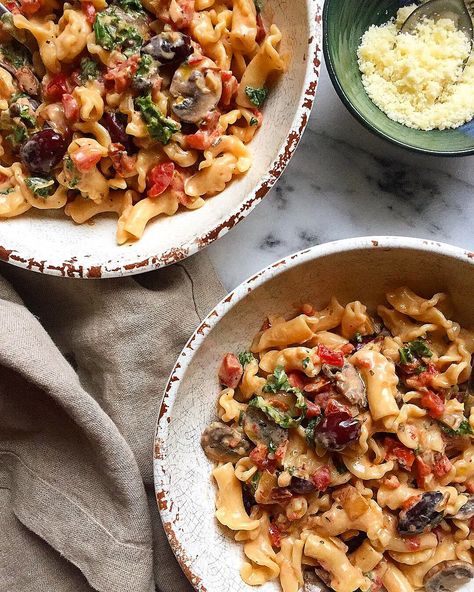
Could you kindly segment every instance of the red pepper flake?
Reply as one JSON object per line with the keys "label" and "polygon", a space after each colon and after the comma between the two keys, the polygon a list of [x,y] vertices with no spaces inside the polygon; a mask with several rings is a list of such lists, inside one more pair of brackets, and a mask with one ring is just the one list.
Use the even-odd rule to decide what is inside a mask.
{"label": "red pepper flake", "polygon": [[269,534],[271,543],[273,547],[281,548],[281,532],[277,526],[272,521],[269,525]]}
{"label": "red pepper flake", "polygon": [[331,480],[331,475],[329,467],[326,465],[317,470],[311,477],[311,481],[315,486],[318,491],[325,491],[330,484]]}
{"label": "red pepper flake", "polygon": [[343,367],[344,363],[344,356],[341,352],[337,352],[328,348],[325,345],[321,344],[318,347],[318,354],[320,359],[322,363],[337,367]]}
{"label": "red pepper flake", "polygon": [[81,5],[82,11],[86,17],[87,22],[92,25],[94,23],[96,16],[96,10],[92,2],[86,1],[82,1]]}
{"label": "red pepper flake", "polygon": [[416,456],[415,462],[416,464],[417,475],[420,477],[424,477],[429,475],[432,471],[430,465],[425,462],[424,461],[420,456]]}

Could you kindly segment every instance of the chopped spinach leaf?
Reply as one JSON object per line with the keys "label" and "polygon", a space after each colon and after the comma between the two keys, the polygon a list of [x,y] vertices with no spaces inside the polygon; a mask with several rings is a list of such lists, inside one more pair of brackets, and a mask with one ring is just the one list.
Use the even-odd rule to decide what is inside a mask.
{"label": "chopped spinach leaf", "polygon": [[277,366],[275,369],[273,374],[268,376],[266,385],[262,388],[264,392],[273,393],[282,392],[280,391],[289,392],[294,392],[298,390],[291,386],[288,380],[288,377],[285,371],[283,366]]}
{"label": "chopped spinach leaf", "polygon": [[135,75],[136,77],[143,78],[147,77],[150,73],[150,71],[155,62],[152,56],[148,54],[145,54],[140,57],[138,64],[138,68]]}
{"label": "chopped spinach leaf", "polygon": [[44,178],[40,177],[25,177],[25,183],[28,188],[31,192],[39,197],[45,198],[51,195],[54,191],[55,183],[53,179]]}
{"label": "chopped spinach leaf", "polygon": [[461,436],[466,435],[473,435],[474,433],[467,419],[463,419],[459,427],[455,430],[443,422],[440,421],[438,422],[441,428],[448,436],[453,437]]}
{"label": "chopped spinach leaf", "polygon": [[11,133],[6,136],[6,140],[9,141],[13,148],[16,148],[26,140],[28,136],[27,129],[23,123],[17,125],[13,124],[11,128]]}
{"label": "chopped spinach leaf", "polygon": [[428,366],[421,364],[416,368],[416,374],[421,374],[421,373],[426,371]]}
{"label": "chopped spinach leaf", "polygon": [[142,4],[140,0],[116,0],[116,4],[126,11],[144,12]]}
{"label": "chopped spinach leaf", "polygon": [[297,427],[301,422],[304,416],[303,414],[295,419],[290,415],[275,408],[261,396],[256,396],[249,403],[249,405],[257,408],[264,412],[266,415],[278,425],[286,429]]}
{"label": "chopped spinach leaf", "polygon": [[64,164],[64,168],[67,185],[69,189],[75,189],[79,183],[80,179],[79,173],[72,160],[70,156],[66,155],[63,160]]}
{"label": "chopped spinach leaf", "polygon": [[245,92],[250,102],[257,107],[261,107],[265,101],[268,95],[269,90],[265,87],[256,88],[254,87],[246,86]]}
{"label": "chopped spinach leaf", "polygon": [[261,475],[259,471],[258,471],[256,472],[255,472],[251,479],[251,481],[250,483],[254,494],[256,490],[257,490]]}
{"label": "chopped spinach leaf", "polygon": [[313,418],[309,421],[307,426],[305,429],[305,434],[307,442],[309,445],[314,446],[314,443],[315,429],[322,419],[322,415],[320,415]]}
{"label": "chopped spinach leaf", "polygon": [[355,342],[360,344],[361,343],[363,342],[363,338],[361,333],[357,331],[354,337]]}
{"label": "chopped spinach leaf", "polygon": [[258,124],[258,120],[257,118],[252,116],[250,119],[249,124],[251,126],[256,126]]}
{"label": "chopped spinach leaf", "polygon": [[181,125],[170,118],[163,115],[156,104],[153,102],[150,94],[139,97],[135,99],[135,104],[141,112],[142,117],[146,125],[151,138],[160,142],[165,145],[169,142],[173,133],[179,131]]}
{"label": "chopped spinach leaf", "polygon": [[302,365],[303,369],[307,369],[308,366],[310,362],[311,361],[309,357],[306,357],[306,358],[302,360]]}
{"label": "chopped spinach leaf", "polygon": [[276,452],[277,448],[277,447],[273,441],[270,441],[268,445],[268,449],[269,453],[274,454]]}
{"label": "chopped spinach leaf", "polygon": [[98,78],[100,73],[100,69],[98,63],[91,59],[86,57],[81,59],[80,66],[80,79],[82,84],[86,84],[87,80],[94,80]]}
{"label": "chopped spinach leaf", "polygon": [[13,192],[14,190],[14,188],[13,187],[10,187],[0,190],[0,195],[7,195]]}
{"label": "chopped spinach leaf", "polygon": [[36,125],[36,118],[30,112],[30,108],[29,106],[25,104],[20,104],[22,105],[18,105],[18,115],[25,123],[28,127],[35,127]]}
{"label": "chopped spinach leaf", "polygon": [[15,103],[18,99],[23,98],[29,98],[29,96],[27,93],[19,91],[19,92],[14,93],[10,98],[10,102],[13,103]]}
{"label": "chopped spinach leaf", "polygon": [[30,63],[28,50],[22,45],[15,41],[10,42],[12,43],[0,43],[0,54],[3,60],[9,63],[13,68],[18,69]]}
{"label": "chopped spinach leaf", "polygon": [[143,38],[136,29],[120,17],[120,10],[113,6],[111,6],[104,11],[97,14],[93,27],[97,43],[106,50],[110,51],[120,47],[123,53],[128,57],[134,54],[138,53],[143,43]]}
{"label": "chopped spinach leaf", "polygon": [[238,358],[241,365],[244,367],[249,363],[255,360],[255,358],[251,352],[247,351],[238,354]]}
{"label": "chopped spinach leaf", "polygon": [[421,339],[417,339],[408,343],[404,347],[399,349],[400,359],[401,364],[406,365],[413,363],[418,359],[424,357],[432,357],[433,353],[427,346],[425,342]]}

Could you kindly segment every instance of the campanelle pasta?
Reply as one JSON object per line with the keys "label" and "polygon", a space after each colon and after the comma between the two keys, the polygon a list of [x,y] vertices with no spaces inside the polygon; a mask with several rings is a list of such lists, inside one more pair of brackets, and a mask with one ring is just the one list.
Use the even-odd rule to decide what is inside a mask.
{"label": "campanelle pasta", "polygon": [[[0,219],[22,215],[32,209],[62,209],[78,225],[101,213],[118,214],[117,239],[119,244],[140,239],[148,222],[159,215],[173,216],[180,208],[195,209],[204,206],[206,198],[222,192],[233,179],[244,174],[251,167],[252,158],[248,145],[263,122],[261,108],[275,76],[285,71],[285,61],[278,50],[282,36],[277,26],[266,22],[261,12],[262,2],[251,0],[102,0],[55,3],[45,0],[14,0],[8,4],[13,15],[0,31]],[[13,30],[35,40],[32,55],[9,34]]]}
{"label": "campanelle pasta", "polygon": [[[213,473],[218,487],[216,517],[243,545],[245,557],[240,577],[254,587],[279,578],[283,592],[313,592],[323,585],[336,592],[379,592],[450,591],[474,577],[472,523],[474,516],[474,393],[470,389],[474,333],[454,322],[449,297],[441,292],[426,300],[404,286],[387,294],[388,304],[380,304],[376,314],[359,301],[342,305],[335,298],[321,311],[306,303],[290,317],[268,316],[246,352],[225,354],[218,375],[224,387],[219,397],[218,420],[203,432],[202,445],[208,457],[218,464]],[[239,43],[252,43],[244,34]]]}

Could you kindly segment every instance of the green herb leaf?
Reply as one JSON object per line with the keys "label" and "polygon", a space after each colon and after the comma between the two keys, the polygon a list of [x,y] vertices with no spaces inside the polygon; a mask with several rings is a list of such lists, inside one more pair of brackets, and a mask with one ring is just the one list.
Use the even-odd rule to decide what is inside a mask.
{"label": "green herb leaf", "polygon": [[170,141],[172,134],[180,130],[180,125],[170,118],[163,115],[156,104],[152,101],[151,94],[146,95],[135,99],[135,104],[140,111],[143,119],[144,120],[151,138],[160,142],[165,145]]}
{"label": "green herb leaf", "polygon": [[314,442],[315,430],[317,426],[321,421],[323,417],[322,414],[311,419],[308,423],[307,427],[305,428],[305,432],[307,443],[312,446],[314,446]]}
{"label": "green herb leaf", "polygon": [[100,73],[100,69],[98,63],[87,57],[81,58],[80,67],[81,70],[80,75],[80,79],[82,84],[86,84],[87,80],[94,80],[98,78]]}
{"label": "green herb leaf", "polygon": [[261,107],[265,101],[268,95],[269,90],[265,87],[256,88],[254,87],[246,86],[245,92],[250,102],[257,107]]}
{"label": "green herb leaf", "polygon": [[249,363],[256,360],[255,359],[255,358],[251,352],[247,351],[238,354],[238,358],[240,363],[242,367],[244,367]]}
{"label": "green herb leaf", "polygon": [[354,339],[357,343],[361,343],[363,342],[363,338],[361,333],[360,332],[356,332],[355,337],[354,335]]}
{"label": "green herb leaf", "polygon": [[257,490],[261,475],[259,471],[255,472],[251,479],[250,483],[254,493]]}
{"label": "green herb leaf", "polygon": [[309,357],[306,357],[306,358],[302,360],[302,365],[303,369],[307,369],[308,366],[310,362],[311,361]]}
{"label": "green herb leaf", "polygon": [[30,112],[30,107],[26,104],[19,104],[18,107],[18,116],[25,122],[28,127],[30,127],[34,128],[36,125],[36,119]]}
{"label": "green herb leaf", "polygon": [[251,126],[256,126],[258,124],[258,120],[257,118],[252,116],[250,119],[249,124]]}
{"label": "green herb leaf", "polygon": [[140,0],[116,0],[116,4],[126,11],[144,12],[143,7]]}
{"label": "green herb leaf", "polygon": [[465,417],[461,423],[459,427],[455,430],[443,422],[440,421],[438,422],[441,428],[448,436],[453,437],[461,436],[466,435],[473,435],[474,433],[468,421]]}
{"label": "green herb leaf", "polygon": [[344,474],[348,472],[347,468],[339,456],[334,456],[332,460],[333,460],[334,467],[335,467],[339,475],[340,474]]}
{"label": "green herb leaf", "polygon": [[285,371],[283,366],[277,366],[275,369],[273,374],[268,376],[266,385],[263,387],[263,391],[270,393],[284,392],[288,392],[292,393],[298,390],[291,386],[288,380],[288,377]]}
{"label": "green herb leaf", "polygon": [[7,195],[13,192],[14,190],[14,188],[13,187],[10,187],[0,190],[0,195]]}
{"label": "green herb leaf", "polygon": [[417,359],[425,357],[432,358],[433,353],[427,346],[425,342],[421,339],[417,339],[408,343],[402,348],[399,349],[400,359],[400,364],[407,365],[416,362]]}
{"label": "green herb leaf", "polygon": [[11,128],[11,133],[5,137],[7,141],[9,141],[13,148],[16,148],[26,140],[28,136],[27,130],[24,124],[22,123],[17,125],[13,124]]}
{"label": "green herb leaf", "polygon": [[276,444],[272,441],[270,441],[268,445],[268,449],[269,453],[274,454],[276,452],[277,448]]}
{"label": "green herb leaf", "polygon": [[238,425],[241,426],[243,425],[243,423],[245,415],[243,411],[240,411],[239,414]]}
{"label": "green herb leaf", "polygon": [[128,57],[134,54],[138,53],[143,43],[143,39],[138,30],[131,26],[121,18],[120,9],[114,6],[110,6],[104,11],[97,14],[93,27],[97,43],[105,49],[109,51],[119,48]]}
{"label": "green herb leaf", "polygon": [[22,45],[16,41],[13,41],[9,43],[0,43],[0,55],[3,61],[8,62],[13,68],[18,69],[26,65],[30,65],[30,56],[28,50]]}
{"label": "green herb leaf", "polygon": [[139,78],[146,78],[149,74],[152,67],[155,63],[155,61],[150,54],[143,54],[140,58],[135,76]]}
{"label": "green herb leaf", "polygon": [[74,163],[69,155],[65,155],[63,160],[64,166],[65,177],[68,189],[75,189],[79,183],[80,179],[79,172],[75,166]]}
{"label": "green herb leaf", "polygon": [[286,429],[298,427],[303,419],[303,415],[297,418],[293,418],[287,413],[281,411],[275,408],[262,397],[258,396],[252,399],[249,403],[249,405],[257,408],[264,412],[268,417],[281,427]]}
{"label": "green herb leaf", "polygon": [[38,177],[25,177],[25,183],[29,190],[34,194],[40,197],[46,198],[52,194],[54,190],[55,182],[53,179],[50,179]]}

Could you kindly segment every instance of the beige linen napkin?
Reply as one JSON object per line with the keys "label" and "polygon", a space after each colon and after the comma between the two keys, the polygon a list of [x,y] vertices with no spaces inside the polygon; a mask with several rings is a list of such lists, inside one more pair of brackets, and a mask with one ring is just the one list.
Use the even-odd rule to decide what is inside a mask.
{"label": "beige linen napkin", "polygon": [[152,592],[155,588],[161,592],[188,592],[192,589],[178,567],[162,531],[153,493],[152,462],[153,437],[159,401],[171,368],[186,340],[202,319],[223,295],[223,290],[205,254],[200,254],[172,267],[131,278],[94,281],[84,281],[44,276],[3,264],[0,268],[0,592]]}

